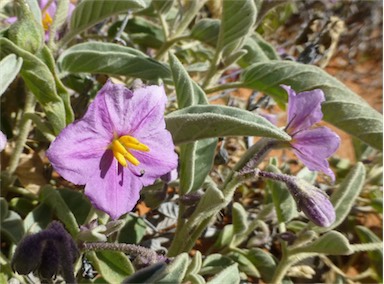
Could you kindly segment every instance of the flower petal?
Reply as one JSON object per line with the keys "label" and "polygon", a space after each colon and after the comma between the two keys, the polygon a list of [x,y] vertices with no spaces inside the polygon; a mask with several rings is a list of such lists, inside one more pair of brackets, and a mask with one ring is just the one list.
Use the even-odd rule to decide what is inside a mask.
{"label": "flower petal", "polygon": [[67,126],[51,144],[47,152],[47,156],[55,170],[65,179],[75,184],[86,184],[90,176],[92,176],[98,168],[100,160],[107,147],[109,142],[108,138],[102,137],[98,132],[91,128],[87,120],[79,120]]}
{"label": "flower petal", "polygon": [[107,151],[100,161],[100,169],[87,183],[85,189],[85,193],[95,207],[109,214],[112,219],[116,219],[133,209],[140,197],[140,191],[143,185],[142,184],[139,177],[135,176],[128,168],[123,168],[113,157],[112,151]]}
{"label": "flower petal", "polygon": [[177,168],[178,161],[178,157],[174,150],[174,146],[171,134],[167,130],[163,129],[151,134],[150,136],[143,137],[139,136],[138,139],[143,143],[149,147],[149,152],[132,151],[135,157],[140,161],[140,165],[137,166],[137,168],[144,171],[144,175],[140,178],[144,186],[152,184],[156,179],[165,174]]}
{"label": "flower petal", "polygon": [[0,152],[4,150],[6,146],[7,142],[7,138],[3,132],[1,130],[0,132]]}
{"label": "flower petal", "polygon": [[99,91],[93,102],[90,105],[87,112],[84,116],[83,119],[88,121],[92,126],[96,130],[102,135],[121,134],[123,128],[125,128],[126,118],[132,116],[137,110],[131,108],[130,104],[133,94],[128,88],[121,84],[115,84],[109,79]]}
{"label": "flower petal", "polygon": [[321,104],[325,99],[323,91],[319,89],[315,89],[310,91],[303,92],[296,94],[294,90],[292,90],[290,86],[282,85],[280,86],[287,91],[289,97],[288,102],[288,115],[287,134],[293,135],[299,131],[307,129],[322,119],[323,115],[321,111]]}
{"label": "flower petal", "polygon": [[333,182],[335,179],[334,174],[330,168],[327,160],[326,159],[332,155],[338,148],[340,143],[340,139],[338,135],[326,127],[320,127],[316,128],[302,131],[293,136],[292,145],[295,153],[300,159],[310,170],[315,171],[321,171],[330,176]]}

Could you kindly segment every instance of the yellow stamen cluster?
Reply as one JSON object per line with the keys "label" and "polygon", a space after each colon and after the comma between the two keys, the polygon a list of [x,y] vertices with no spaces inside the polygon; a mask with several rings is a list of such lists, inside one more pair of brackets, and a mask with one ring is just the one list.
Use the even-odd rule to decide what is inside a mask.
{"label": "yellow stamen cluster", "polygon": [[42,21],[43,27],[45,31],[48,31],[53,21],[53,20],[49,14],[48,12],[44,12]]}
{"label": "yellow stamen cluster", "polygon": [[144,152],[148,152],[149,151],[149,147],[145,144],[141,143],[135,138],[131,136],[127,135],[114,139],[110,145],[110,149],[113,151],[113,155],[122,166],[125,167],[127,166],[127,160],[131,163],[137,167],[140,163],[136,158],[131,152],[130,149]]}

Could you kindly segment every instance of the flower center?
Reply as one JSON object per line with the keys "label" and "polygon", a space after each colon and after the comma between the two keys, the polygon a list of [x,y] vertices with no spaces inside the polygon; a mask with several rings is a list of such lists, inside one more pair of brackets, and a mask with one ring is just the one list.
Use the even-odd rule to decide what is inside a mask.
{"label": "flower center", "polygon": [[48,12],[44,12],[43,16],[43,20],[42,21],[43,27],[45,31],[48,31],[53,21],[51,17]]}
{"label": "flower center", "polygon": [[125,135],[118,138],[115,138],[109,146],[109,148],[113,151],[113,155],[122,166],[125,167],[127,166],[127,160],[137,167],[140,163],[132,153],[130,150],[134,150],[138,151],[147,152],[149,151],[149,147],[133,137],[128,135]]}

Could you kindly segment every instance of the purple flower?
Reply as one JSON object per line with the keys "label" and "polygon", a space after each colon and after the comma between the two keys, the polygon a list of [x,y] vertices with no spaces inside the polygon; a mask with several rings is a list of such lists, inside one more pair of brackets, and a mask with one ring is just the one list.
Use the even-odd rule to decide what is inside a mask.
{"label": "purple flower", "polygon": [[321,171],[330,176],[333,182],[335,181],[335,176],[333,172],[330,168],[327,160],[337,149],[340,143],[340,139],[338,135],[326,127],[319,127],[313,128],[312,126],[321,120],[323,116],[321,109],[321,104],[325,99],[323,91],[319,89],[315,89],[311,91],[303,92],[297,94],[290,86],[281,85],[287,92],[289,96],[288,103],[288,122],[286,131],[293,139],[289,142],[294,152],[307,167],[313,171]]}
{"label": "purple flower", "polygon": [[0,152],[4,150],[6,146],[7,141],[7,137],[5,135],[1,130],[0,132]]}
{"label": "purple flower", "polygon": [[47,152],[48,157],[56,171],[64,178],[75,184],[85,184],[85,192],[95,207],[106,212],[114,219],[132,210],[139,198],[139,193],[143,186],[151,185],[156,179],[177,167],[177,157],[171,135],[165,128],[164,112],[167,98],[163,87],[155,86],[149,86],[137,89],[133,92],[122,85],[108,81],[94,99],[83,118],[67,126],[52,143]]}

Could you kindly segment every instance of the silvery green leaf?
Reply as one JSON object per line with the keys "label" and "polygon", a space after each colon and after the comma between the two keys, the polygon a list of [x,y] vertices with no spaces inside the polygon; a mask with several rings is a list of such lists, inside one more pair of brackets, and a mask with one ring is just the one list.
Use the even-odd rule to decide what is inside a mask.
{"label": "silvery green leaf", "polygon": [[232,224],[228,224],[222,229],[214,245],[215,248],[222,248],[229,245],[233,239],[234,233],[234,229]]}
{"label": "silvery green leaf", "polygon": [[3,234],[7,236],[12,242],[16,244],[21,240],[24,235],[24,232],[23,221],[20,216],[20,215],[15,212],[11,210],[8,210],[7,215],[3,216],[2,217],[1,225],[0,228],[2,236]]}
{"label": "silvery green leaf", "polygon": [[28,87],[36,97],[38,101],[42,106],[56,134],[58,134],[66,125],[66,116],[65,105],[62,99],[57,93],[55,81],[54,77],[45,63],[37,57],[26,51],[21,49],[6,38],[0,38],[0,58],[3,58],[9,54],[15,54],[18,56],[23,58],[23,63],[20,74]]}
{"label": "silvery green leaf", "polygon": [[[367,251],[368,255],[376,272],[378,278],[378,282],[382,282],[383,268],[383,247],[381,244],[381,250]],[[382,240],[373,232],[369,229],[363,226],[359,225],[355,227],[355,229],[357,234],[362,243],[382,243]]]}
{"label": "silvery green leaf", "polygon": [[208,255],[207,255],[203,262],[202,267],[200,271],[200,274],[204,275],[211,274],[216,274],[223,270],[225,268],[229,266],[234,263],[231,259],[226,256],[216,253]]}
{"label": "silvery green leaf", "polygon": [[235,235],[240,234],[241,234],[246,231],[248,227],[247,214],[244,208],[240,203],[236,202],[234,204],[233,202],[232,213],[232,220],[234,233]]}
{"label": "silvery green leaf", "polygon": [[261,48],[254,38],[254,36],[253,36],[246,38],[243,48],[248,52],[238,61],[239,65],[243,68],[245,68],[255,63],[257,63],[270,60]]}
{"label": "silvery green leaf", "polygon": [[144,268],[137,271],[129,277],[123,280],[122,284],[137,283],[157,283],[155,282],[165,276],[167,265],[163,262],[159,262],[157,263],[152,265]]}
{"label": "silvery green leaf", "polygon": [[74,73],[99,73],[115,75],[121,75],[148,80],[153,80],[159,78],[170,78],[170,73],[169,68],[163,64],[152,59],[143,53],[135,49],[111,43],[93,42],[88,42],[75,45],[63,52],[58,61],[60,64],[63,71]]}
{"label": "silvery green leaf", "polygon": [[220,29],[220,20],[216,19],[206,18],[199,20],[192,28],[191,31],[191,37],[213,47],[216,47],[217,42]]}
{"label": "silvery green leaf", "polygon": [[249,33],[252,29],[254,25],[256,20],[257,10],[254,1],[242,0],[233,1],[231,0],[224,0],[222,4],[223,8],[217,48],[224,51],[225,56],[230,54],[236,49],[241,48],[244,39]]}
{"label": "silvery green leaf", "polygon": [[22,57],[18,57],[14,54],[9,54],[0,61],[0,96],[3,94],[8,87],[13,81],[15,79],[21,68],[23,61]]}
{"label": "silvery green leaf", "polygon": [[297,92],[319,88],[323,90],[327,100],[322,105],[322,110],[324,114],[324,120],[352,135],[360,139],[371,146],[381,150],[383,146],[383,136],[382,132],[383,128],[383,119],[382,115],[371,107],[360,97],[349,89],[342,83],[330,75],[320,68],[310,65],[306,65],[290,61],[271,61],[254,64],[247,68],[242,75],[242,80],[245,86],[251,88],[264,92],[274,98],[280,105],[284,105],[287,101],[287,94],[279,85],[284,84],[291,86]]}
{"label": "silvery green leaf", "polygon": [[76,7],[72,14],[70,23],[70,27],[69,31],[62,40],[64,43],[88,28],[115,14],[124,13],[128,12],[128,10],[136,10],[141,9],[145,7],[145,1],[141,0],[122,0],[118,1],[100,0],[95,1],[91,0],[82,0]]}
{"label": "silvery green leaf", "polygon": [[187,276],[185,278],[185,283],[196,284],[204,284],[206,283],[205,278],[198,274],[187,274]]}
{"label": "silvery green leaf", "polygon": [[245,250],[240,250],[240,249],[235,251],[231,251],[228,255],[233,261],[239,265],[238,269],[242,272],[248,275],[258,278],[260,278],[260,273],[253,263],[247,258]]}
{"label": "silvery green leaf", "polygon": [[246,254],[249,260],[250,260],[260,273],[262,278],[264,282],[269,283],[270,283],[274,274],[274,272],[276,268],[276,262],[271,254],[262,249],[258,248],[251,248]]}
{"label": "silvery green leaf", "polygon": [[171,133],[176,144],[186,143],[206,138],[228,136],[258,136],[271,137],[283,140],[291,140],[290,136],[280,129],[262,117],[244,110],[236,108],[216,105],[200,105],[185,108],[171,113],[166,116],[166,120],[167,128]]}
{"label": "silvery green leaf", "polygon": [[30,9],[37,23],[42,23],[42,19],[41,10],[39,6],[39,4],[37,0],[25,0],[25,1]]}
{"label": "silvery green leaf", "polygon": [[202,256],[201,252],[197,250],[195,254],[192,259],[191,263],[189,265],[186,273],[187,275],[192,274],[196,274],[200,271],[202,264]]}
{"label": "silvery green leaf", "polygon": [[348,255],[352,253],[348,239],[340,233],[336,231],[329,231],[312,242],[304,246],[299,247],[291,250],[291,254],[304,253],[319,253],[329,255]]}
{"label": "silvery green leaf", "polygon": [[[180,190],[182,194],[184,194],[197,189],[201,186],[212,167],[213,163],[214,155],[217,143],[217,139],[206,139],[186,144],[180,146]],[[174,54],[169,54],[170,58],[170,66],[173,79],[175,86],[178,104],[179,108],[200,104],[207,104],[208,102],[205,94],[201,88],[191,79],[181,63]]]}
{"label": "silvery green leaf", "polygon": [[128,276],[134,273],[134,268],[131,262],[128,257],[124,253],[116,251],[106,251],[91,252],[87,254],[87,257],[97,271],[101,275],[103,279],[109,283],[120,283]]}
{"label": "silvery green leaf", "polygon": [[[296,203],[294,199],[289,192],[287,187],[284,183],[272,180],[267,180],[267,185],[270,189],[272,193],[272,196],[275,207],[279,208],[275,208],[279,222],[287,223],[298,215]],[[274,166],[270,165],[265,170],[275,173],[281,173],[279,169]]]}
{"label": "silvery green leaf", "polygon": [[62,0],[56,2],[57,8],[55,13],[53,17],[53,21],[50,27],[50,40],[52,40],[55,38],[56,32],[66,21],[67,19],[70,5],[70,1],[68,0]]}
{"label": "silvery green leaf", "polygon": [[167,14],[172,7],[173,3],[173,0],[155,0],[157,1],[152,1],[152,4],[156,10],[159,14],[163,14],[163,15]]}
{"label": "silvery green leaf", "polygon": [[311,171],[306,167],[304,167],[298,172],[296,176],[301,179],[302,179],[311,184],[315,184],[314,183],[316,180],[317,176],[317,172],[315,171]]}
{"label": "silvery green leaf", "polygon": [[233,52],[232,54],[225,58],[224,59],[223,61],[226,66],[229,66],[236,63],[239,60],[246,54],[247,54],[247,50],[243,49],[239,49],[239,50]]}
{"label": "silvery green leaf", "polygon": [[363,187],[365,179],[365,166],[360,162],[355,165],[355,166],[344,179],[343,181],[335,191],[330,197],[331,202],[335,208],[336,216],[336,220],[330,227],[326,228],[317,228],[314,230],[322,232],[335,228],[342,223],[349,213],[356,199],[359,195]]}
{"label": "silvery green leaf", "polygon": [[206,283],[211,284],[216,284],[229,283],[233,284],[240,283],[240,277],[239,273],[238,266],[236,263],[228,267],[223,270],[209,281]]}
{"label": "silvery green leaf", "polygon": [[188,265],[189,258],[187,253],[182,253],[177,256],[166,269],[166,276],[160,280],[159,280],[155,283],[182,283],[182,281],[185,277]]}

